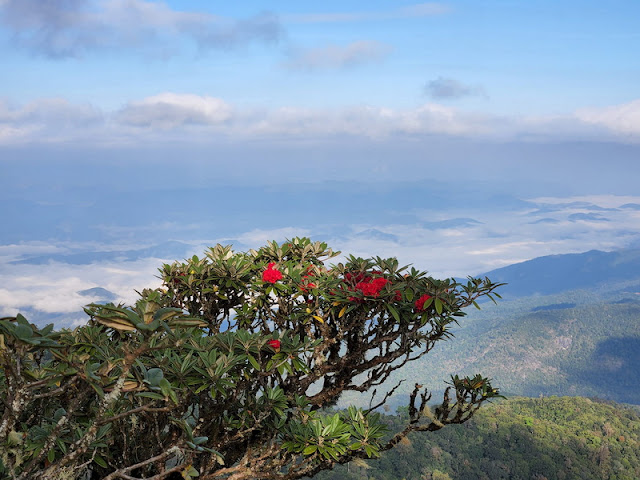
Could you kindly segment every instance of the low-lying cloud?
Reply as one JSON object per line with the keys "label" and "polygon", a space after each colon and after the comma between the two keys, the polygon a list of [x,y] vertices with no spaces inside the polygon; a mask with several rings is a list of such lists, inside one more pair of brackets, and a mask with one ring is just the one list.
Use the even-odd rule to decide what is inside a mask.
{"label": "low-lying cloud", "polygon": [[576,112],[576,117],[586,123],[595,125],[606,128],[612,132],[619,135],[632,137],[636,137],[640,135],[640,99],[628,103],[601,108],[588,108],[582,109]]}
{"label": "low-lying cloud", "polygon": [[[280,241],[299,235],[307,235],[327,242],[332,248],[343,251],[343,255],[397,257],[402,264],[411,263],[437,277],[476,275],[507,265],[544,255],[581,252],[593,249],[608,250],[638,246],[640,235],[640,211],[623,205],[640,204],[640,196],[599,195],[590,197],[565,197],[528,199],[524,207],[512,208],[507,211],[491,211],[482,209],[428,210],[415,211],[415,223],[320,224],[312,228],[295,226],[271,228],[262,226],[237,234],[218,230],[218,236],[206,240],[198,239],[192,245],[228,243],[231,237],[237,249],[257,248],[274,239]],[[65,251],[86,250],[86,246],[62,244],[47,246],[41,242],[0,247],[0,315],[10,315],[25,309],[33,309],[45,313],[61,312],[71,315],[91,300],[78,292],[98,286],[114,293],[120,302],[133,303],[136,297],[135,290],[158,286],[157,269],[163,262],[175,259],[137,258],[126,261],[107,261],[88,264],[69,264],[58,261],[37,264],[15,263],[15,259]],[[590,218],[594,211],[600,211],[598,219]]]}
{"label": "low-lying cloud", "polygon": [[640,100],[608,109],[582,111],[557,117],[524,117],[496,115],[489,112],[471,111],[436,103],[430,103],[406,109],[377,106],[349,106],[331,109],[295,107],[256,108],[235,106],[221,98],[183,93],[166,92],[132,101],[115,111],[106,111],[89,104],[77,104],[62,98],[44,98],[20,106],[0,101],[0,144],[38,144],[63,141],[112,145],[135,138],[137,144],[168,140],[186,143],[210,143],[214,137],[224,137],[232,141],[244,141],[254,138],[322,138],[348,136],[376,139],[412,136],[444,135],[500,141],[528,139],[535,141],[569,141],[580,140],[636,143],[640,142],[640,121],[635,122],[640,112]]}
{"label": "low-lying cloud", "polygon": [[215,125],[229,120],[232,115],[232,107],[220,99],[211,97],[186,94],[164,93],[155,96],[149,97],[137,102],[131,102],[118,112],[115,117],[117,121],[125,125],[154,128],[168,129],[186,125]]}

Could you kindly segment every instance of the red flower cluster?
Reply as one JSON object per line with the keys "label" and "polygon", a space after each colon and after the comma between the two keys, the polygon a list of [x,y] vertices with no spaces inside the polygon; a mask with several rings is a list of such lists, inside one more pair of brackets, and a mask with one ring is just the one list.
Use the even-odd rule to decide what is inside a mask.
{"label": "red flower cluster", "polygon": [[[377,298],[382,290],[390,281],[382,277],[375,277],[368,276],[363,272],[359,272],[353,273],[349,272],[345,274],[344,279],[345,283],[350,284],[349,290],[354,291],[361,291],[364,296],[367,296]],[[354,297],[349,297],[349,301],[360,303],[364,301],[362,298]],[[379,275],[383,272],[373,271],[372,274]]]}
{"label": "red flower cluster", "polygon": [[422,296],[415,301],[415,306],[416,310],[420,312],[424,311],[424,306],[425,302],[431,298],[431,296],[427,294],[423,294]]}
{"label": "red flower cluster", "polygon": [[275,263],[271,261],[268,265],[267,269],[263,272],[262,277],[263,282],[275,283],[283,277],[281,272],[275,268]]}
{"label": "red flower cluster", "polygon": [[378,297],[380,292],[389,281],[390,280],[380,277],[376,278],[367,278],[361,282],[357,283],[355,286],[356,290],[362,291],[363,295],[367,296]]}
{"label": "red flower cluster", "polygon": [[279,352],[281,345],[281,341],[276,339],[272,339],[267,342],[267,345],[271,347],[277,352]]}

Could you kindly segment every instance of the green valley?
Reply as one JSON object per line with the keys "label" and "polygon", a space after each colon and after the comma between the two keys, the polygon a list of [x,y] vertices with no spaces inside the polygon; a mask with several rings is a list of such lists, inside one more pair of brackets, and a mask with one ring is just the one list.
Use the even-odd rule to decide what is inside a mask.
{"label": "green valley", "polygon": [[[480,410],[473,419],[462,425],[451,426],[431,434],[414,434],[393,450],[384,453],[379,460],[365,462],[352,462],[316,476],[321,480],[591,480],[637,480],[640,476],[640,415],[637,408],[578,397],[523,398],[519,397],[496,403]],[[403,416],[401,411],[397,416],[388,416],[386,421],[395,426],[401,424]]]}

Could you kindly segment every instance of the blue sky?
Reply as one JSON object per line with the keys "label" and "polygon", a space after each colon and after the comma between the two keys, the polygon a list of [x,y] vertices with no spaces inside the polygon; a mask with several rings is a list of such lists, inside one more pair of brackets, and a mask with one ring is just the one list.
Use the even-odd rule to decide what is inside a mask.
{"label": "blue sky", "polygon": [[[639,246],[640,220],[640,3],[636,1],[461,1],[420,3],[381,1],[239,2],[119,0],[0,0],[0,200],[4,206],[0,239],[0,310],[10,313],[26,308],[49,312],[74,312],[87,299],[76,292],[102,286],[131,301],[131,291],[152,283],[159,262],[197,252],[217,241],[231,241],[240,248],[256,247],[264,240],[302,234],[327,240],[338,249],[363,255],[390,254],[440,275],[475,274],[540,255]],[[152,254],[150,247],[171,240],[188,246]],[[141,250],[136,254],[104,255]]]}
{"label": "blue sky", "polygon": [[[3,61],[2,95],[4,115],[22,118],[28,113],[44,116],[52,123],[58,114],[68,121],[107,123],[116,128],[153,120],[140,117],[144,105],[146,115],[160,114],[150,108],[163,102],[192,112],[191,122],[212,125],[226,121],[256,131],[260,120],[287,122],[280,109],[294,109],[293,118],[348,115],[348,111],[374,109],[363,114],[369,121],[381,123],[374,134],[389,133],[390,127],[379,118],[388,110],[393,121],[418,122],[428,132],[425,122],[449,119],[451,124],[435,131],[474,133],[477,121],[488,122],[482,133],[500,136],[554,130],[554,122],[566,122],[567,134],[580,135],[586,126],[595,125],[608,134],[639,134],[632,121],[638,110],[640,32],[638,26],[640,7],[636,1],[548,1],[526,2],[486,1],[414,4],[402,2],[225,2],[117,0],[69,0],[50,2],[35,0],[2,0],[1,7],[0,45]],[[176,126],[189,120],[184,116],[163,124]],[[236,132],[229,127],[217,129],[228,136]],[[3,136],[5,143],[13,140],[8,131],[8,125]],[[340,126],[349,133],[355,130]]]}

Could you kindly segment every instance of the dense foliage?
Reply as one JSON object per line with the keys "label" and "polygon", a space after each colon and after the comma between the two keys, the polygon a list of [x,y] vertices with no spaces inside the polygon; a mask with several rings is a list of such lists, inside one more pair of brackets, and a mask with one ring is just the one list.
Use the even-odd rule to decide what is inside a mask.
{"label": "dense foliage", "polygon": [[[468,423],[448,428],[433,436],[410,435],[395,449],[385,453],[377,460],[365,463],[357,461],[317,475],[317,480],[583,480],[637,480],[640,476],[640,411],[617,404],[599,402],[579,397],[546,397],[542,398],[513,398],[483,409]],[[383,419],[393,428],[403,424],[407,416],[406,412]]]}
{"label": "dense foliage", "polygon": [[[346,262],[328,267],[324,263],[336,255],[322,243],[298,239],[243,253],[218,245],[203,256],[161,267],[162,289],[144,290],[135,306],[88,305],[89,323],[74,330],[39,329],[20,316],[0,320],[1,473],[12,479],[167,478],[234,479],[295,479],[353,460],[374,457],[400,443],[411,431],[432,431],[469,420],[483,403],[500,395],[485,377],[452,377],[442,402],[432,411],[424,408],[431,395],[417,383],[412,390],[405,423],[385,437],[386,425],[373,410],[385,403],[392,391],[376,396],[375,389],[393,372],[428,353],[439,340],[450,338],[450,327],[478,297],[492,296],[497,285],[486,279],[469,279],[466,283],[435,279],[413,268],[399,266],[395,259],[349,257]],[[321,413],[347,391],[365,392],[374,389],[369,409],[353,408],[328,416]]]}

